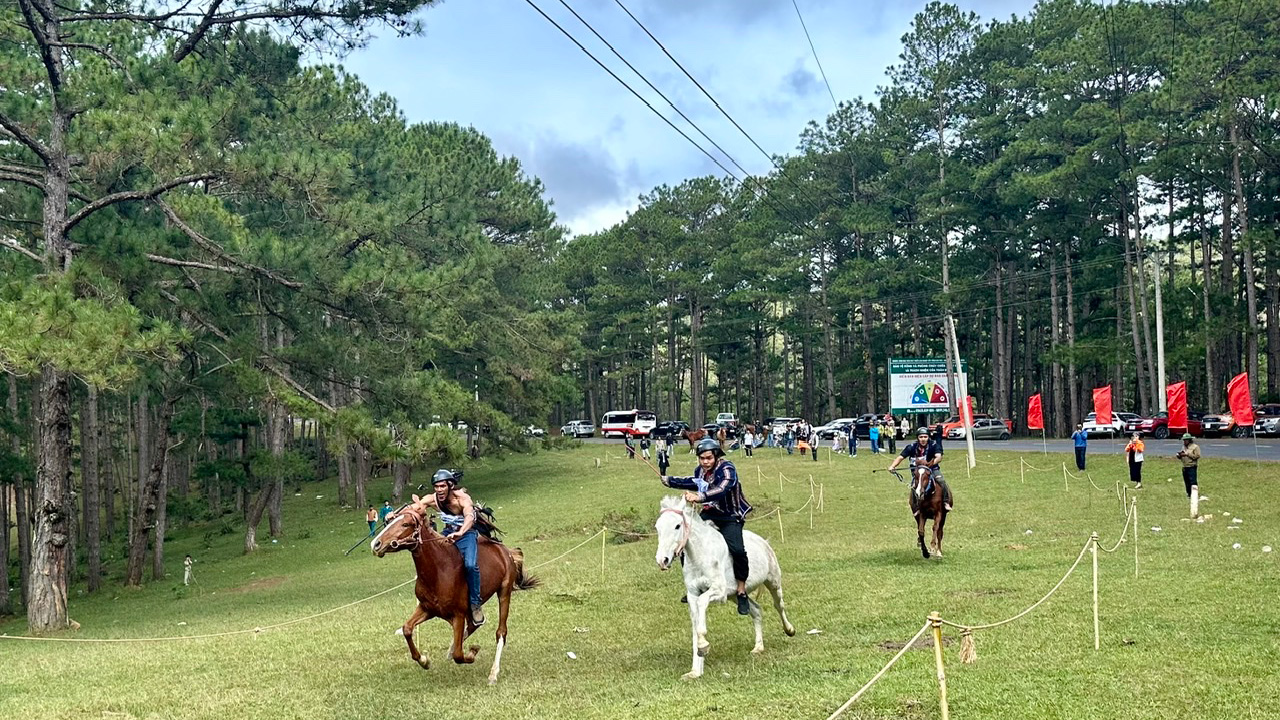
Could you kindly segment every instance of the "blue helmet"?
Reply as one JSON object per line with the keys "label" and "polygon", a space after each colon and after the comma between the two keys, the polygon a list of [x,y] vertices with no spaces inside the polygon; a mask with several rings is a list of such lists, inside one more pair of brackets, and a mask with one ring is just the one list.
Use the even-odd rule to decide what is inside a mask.
{"label": "blue helmet", "polygon": [[717,440],[707,437],[699,440],[695,448],[695,454],[700,455],[705,452],[712,451],[718,457],[723,456],[724,452]]}

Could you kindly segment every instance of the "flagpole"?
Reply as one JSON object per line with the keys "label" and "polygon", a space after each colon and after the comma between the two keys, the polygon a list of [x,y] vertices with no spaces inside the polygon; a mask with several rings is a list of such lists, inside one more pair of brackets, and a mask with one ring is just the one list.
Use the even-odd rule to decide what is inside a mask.
{"label": "flagpole", "polygon": [[1046,433],[1043,425],[1041,429],[1042,433],[1043,454],[1047,456],[1047,442]]}

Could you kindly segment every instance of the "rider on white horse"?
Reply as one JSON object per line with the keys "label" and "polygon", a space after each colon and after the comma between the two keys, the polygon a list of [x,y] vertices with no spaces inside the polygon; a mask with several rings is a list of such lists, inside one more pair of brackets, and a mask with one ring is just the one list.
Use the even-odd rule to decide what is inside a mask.
{"label": "rider on white horse", "polygon": [[[944,479],[940,464],[943,454],[941,443],[936,440],[931,440],[927,428],[921,426],[917,431],[917,442],[906,445],[888,468],[891,471],[895,470],[904,459],[908,459],[917,467],[923,465],[929,467],[932,480],[940,485],[943,493],[943,504],[949,513],[952,509],[953,498],[950,489]],[[913,491],[910,502],[913,515],[918,514],[917,499]],[[911,488],[914,490],[917,480],[913,472]]]}
{"label": "rider on white horse", "polygon": [[723,458],[724,453],[716,439],[708,437],[699,441],[695,448],[699,464],[694,475],[686,477],[662,476],[662,483],[668,487],[685,490],[684,497],[687,502],[702,504],[701,518],[714,524],[726,541],[733,566],[733,575],[737,584],[736,593],[738,614],[750,615],[746,584],[749,573],[748,557],[742,535],[745,516],[753,509],[745,499],[734,465]]}

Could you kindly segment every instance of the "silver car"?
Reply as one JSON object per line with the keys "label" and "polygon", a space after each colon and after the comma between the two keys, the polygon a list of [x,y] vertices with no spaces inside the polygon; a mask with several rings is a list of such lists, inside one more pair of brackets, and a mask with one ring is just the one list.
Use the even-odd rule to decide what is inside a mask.
{"label": "silver car", "polygon": [[[997,418],[979,418],[974,420],[973,429],[973,436],[975,440],[1008,440],[1011,436],[1006,420]],[[963,439],[965,435],[964,425],[950,429],[947,434],[948,439]]]}

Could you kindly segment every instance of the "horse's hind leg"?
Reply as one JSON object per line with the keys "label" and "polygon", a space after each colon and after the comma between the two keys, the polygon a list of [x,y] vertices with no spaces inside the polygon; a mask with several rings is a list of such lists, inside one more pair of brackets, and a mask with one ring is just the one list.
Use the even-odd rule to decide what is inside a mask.
{"label": "horse's hind leg", "polygon": [[945,522],[945,513],[941,513],[935,517],[933,533],[934,537],[934,550],[937,557],[942,558],[943,554],[941,550],[943,534],[943,529]]}
{"label": "horse's hind leg", "polygon": [[428,657],[420,653],[414,641],[413,636],[415,628],[430,617],[419,603],[410,616],[399,630],[405,639],[412,659],[424,669],[429,669],[430,662]]}
{"label": "horse's hind leg", "polygon": [[784,630],[787,636],[794,636],[796,632],[794,627],[790,622],[786,614],[781,583],[781,570],[777,567],[776,558],[774,562],[775,569],[774,576],[766,580],[764,584],[772,596],[774,602],[774,606],[778,613],[782,622]]}
{"label": "horse's hind leg", "polygon": [[763,612],[761,606],[753,600],[748,600],[750,618],[751,617],[753,622],[755,635],[755,643],[751,653],[757,655],[763,653],[764,649],[763,634]]}
{"label": "horse's hind leg", "polygon": [[498,627],[496,633],[496,647],[494,660],[489,676],[488,681],[491,686],[496,683],[500,670],[500,664],[507,635],[507,621],[509,612],[511,593],[511,583],[504,583],[504,587],[499,592],[499,614]]}
{"label": "horse's hind leg", "polygon": [[693,655],[691,671],[682,677],[686,679],[696,679],[703,674],[705,659],[699,644],[700,637],[699,630],[699,613],[698,608],[700,601],[700,595],[695,595],[691,591],[687,594],[690,617]]}

